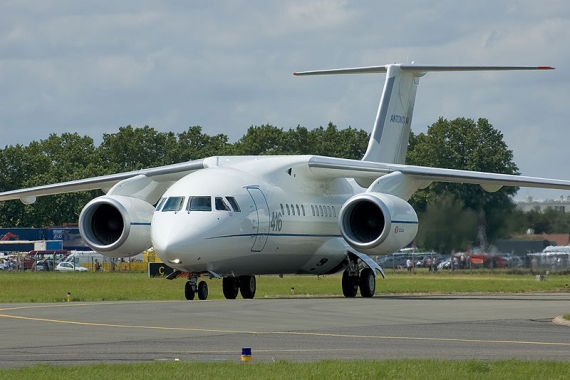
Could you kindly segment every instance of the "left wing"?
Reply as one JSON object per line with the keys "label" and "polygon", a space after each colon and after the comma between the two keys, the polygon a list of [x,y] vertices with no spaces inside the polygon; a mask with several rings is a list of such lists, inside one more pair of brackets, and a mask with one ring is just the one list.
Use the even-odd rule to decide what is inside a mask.
{"label": "left wing", "polygon": [[316,156],[309,158],[308,165],[312,174],[320,178],[355,178],[359,184],[371,184],[379,177],[398,172],[403,174],[414,180],[428,183],[433,181],[461,183],[479,184],[487,191],[497,191],[503,186],[532,187],[566,190],[570,190],[570,181],[566,180],[503,174],[462,170],[426,167],[401,164],[391,164]]}
{"label": "left wing", "polygon": [[114,194],[127,193],[132,196],[148,200],[151,204],[163,188],[167,188],[171,183],[196,170],[202,169],[206,166],[203,159],[182,163],[169,165],[153,168],[114,174],[34,187],[3,192],[0,193],[0,201],[19,199],[26,204],[34,203],[37,196],[43,196],[82,191],[97,190],[102,190],[107,193],[114,189]]}

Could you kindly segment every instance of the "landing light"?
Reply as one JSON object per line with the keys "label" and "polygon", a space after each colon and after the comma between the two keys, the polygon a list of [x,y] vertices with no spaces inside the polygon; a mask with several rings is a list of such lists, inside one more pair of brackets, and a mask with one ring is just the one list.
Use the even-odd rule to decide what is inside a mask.
{"label": "landing light", "polygon": [[169,263],[174,264],[180,264],[181,262],[181,260],[177,258],[176,259],[168,260]]}

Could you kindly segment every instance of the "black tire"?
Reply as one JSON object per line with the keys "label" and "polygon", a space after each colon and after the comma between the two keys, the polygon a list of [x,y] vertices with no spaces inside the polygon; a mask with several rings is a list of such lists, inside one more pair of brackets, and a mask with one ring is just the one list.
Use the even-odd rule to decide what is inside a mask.
{"label": "black tire", "polygon": [[187,281],[185,285],[185,296],[186,300],[193,300],[195,297],[195,285],[194,285],[189,281]]}
{"label": "black tire", "polygon": [[360,292],[362,297],[373,297],[375,293],[375,287],[376,281],[373,270],[369,268],[364,268],[361,272],[359,282]]}
{"label": "black tire", "polygon": [[200,281],[198,285],[197,294],[198,292],[198,298],[201,300],[206,300],[208,296],[208,286],[206,282],[204,281]]}
{"label": "black tire", "polygon": [[224,277],[222,281],[222,285],[223,293],[226,299],[236,299],[240,289],[239,284],[239,279],[235,277]]}
{"label": "black tire", "polygon": [[342,280],[342,285],[343,295],[348,298],[352,298],[356,297],[358,289],[358,277],[354,276],[350,276],[348,271],[345,270],[343,273]]}
{"label": "black tire", "polygon": [[255,295],[256,289],[256,281],[255,276],[240,276],[239,278],[239,282],[240,292],[243,298],[246,299],[253,299]]}

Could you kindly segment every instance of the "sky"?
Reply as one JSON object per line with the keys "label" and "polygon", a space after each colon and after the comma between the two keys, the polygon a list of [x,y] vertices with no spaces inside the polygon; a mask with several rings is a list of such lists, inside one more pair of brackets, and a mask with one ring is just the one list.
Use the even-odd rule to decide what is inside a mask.
{"label": "sky", "polygon": [[[414,133],[423,133],[439,118],[485,118],[503,134],[521,174],[570,180],[570,127],[570,4],[567,0],[537,1],[506,1],[315,0],[270,1],[266,0],[156,1],[3,0],[0,4],[0,148],[45,139],[52,133],[74,132],[92,137],[98,145],[104,133],[117,133],[120,127],[129,125],[179,133],[199,124],[208,135],[226,134],[232,143],[240,139],[251,125],[270,124],[286,130],[301,125],[311,129],[333,123],[340,128],[351,127],[371,131],[385,78],[383,74],[305,77],[293,77],[292,72],[296,71],[402,63],[472,65],[550,65],[557,70],[532,72],[470,73],[430,73],[420,79],[412,125]],[[516,197],[553,198],[570,196],[570,192],[521,189]]]}

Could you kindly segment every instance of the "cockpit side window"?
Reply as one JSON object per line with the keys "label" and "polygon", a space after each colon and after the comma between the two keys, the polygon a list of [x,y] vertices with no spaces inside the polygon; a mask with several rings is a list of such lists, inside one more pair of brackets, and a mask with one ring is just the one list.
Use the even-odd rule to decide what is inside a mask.
{"label": "cockpit side window", "polygon": [[210,196],[192,196],[194,197],[190,197],[186,208],[187,211],[212,211],[211,198]]}
{"label": "cockpit side window", "polygon": [[216,210],[225,211],[231,211],[229,207],[223,199],[222,197],[215,197],[215,208]]}
{"label": "cockpit side window", "polygon": [[164,204],[164,206],[161,212],[176,211],[174,212],[179,211],[183,208],[182,207],[185,197],[169,197]]}
{"label": "cockpit side window", "polygon": [[166,198],[161,198],[158,203],[155,209],[156,211],[160,211],[160,210],[164,204],[166,200]]}
{"label": "cockpit side window", "polygon": [[227,196],[226,198],[235,212],[240,212],[241,210],[239,206],[239,205],[234,197]]}

